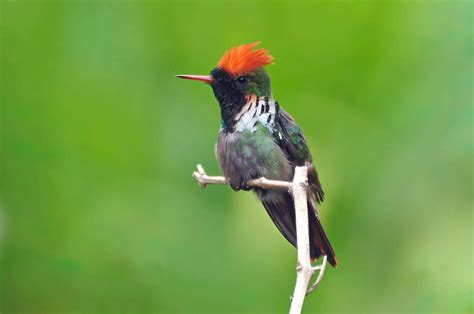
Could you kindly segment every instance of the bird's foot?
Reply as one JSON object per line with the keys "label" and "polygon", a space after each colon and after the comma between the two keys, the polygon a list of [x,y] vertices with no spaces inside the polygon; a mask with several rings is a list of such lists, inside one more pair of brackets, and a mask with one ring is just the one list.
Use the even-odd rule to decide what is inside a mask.
{"label": "bird's foot", "polygon": [[247,184],[247,180],[230,180],[230,182],[229,184],[234,191],[245,190],[243,191],[248,191],[251,189]]}
{"label": "bird's foot", "polygon": [[250,191],[252,189],[247,185],[246,181],[241,187],[242,190],[246,191]]}

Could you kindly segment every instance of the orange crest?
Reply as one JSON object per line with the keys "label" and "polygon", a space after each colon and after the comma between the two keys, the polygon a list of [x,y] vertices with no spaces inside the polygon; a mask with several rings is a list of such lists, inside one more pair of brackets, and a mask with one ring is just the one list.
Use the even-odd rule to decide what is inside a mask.
{"label": "orange crest", "polygon": [[260,42],[255,42],[257,43],[246,44],[234,47],[227,51],[225,53],[221,58],[218,64],[218,67],[223,69],[232,75],[237,76],[249,73],[256,69],[273,63],[273,58],[268,51],[262,48],[251,50],[256,46],[260,44]]}

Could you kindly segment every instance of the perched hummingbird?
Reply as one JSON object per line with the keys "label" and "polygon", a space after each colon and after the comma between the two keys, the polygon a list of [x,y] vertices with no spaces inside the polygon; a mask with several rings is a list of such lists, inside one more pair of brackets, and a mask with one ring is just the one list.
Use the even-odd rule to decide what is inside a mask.
{"label": "perched hummingbird", "polygon": [[[221,118],[221,126],[216,145],[216,155],[223,173],[230,183],[231,188],[235,190],[251,190],[245,183],[249,180],[264,177],[268,179],[292,181],[295,166],[307,166],[309,187],[308,192],[308,208],[310,247],[310,254],[313,261],[326,254],[330,265],[337,267],[338,263],[333,249],[322,227],[315,205],[323,201],[324,194],[302,130],[288,113],[284,111],[272,95],[270,77],[263,67],[273,63],[273,57],[264,48],[254,49],[260,42],[238,46],[230,49],[222,56],[216,68],[212,70],[209,76],[199,75],[178,75],[179,78],[201,81],[210,85],[220,106]],[[296,248],[296,230],[294,202],[290,193],[284,190],[253,188],[271,218],[281,233]]]}

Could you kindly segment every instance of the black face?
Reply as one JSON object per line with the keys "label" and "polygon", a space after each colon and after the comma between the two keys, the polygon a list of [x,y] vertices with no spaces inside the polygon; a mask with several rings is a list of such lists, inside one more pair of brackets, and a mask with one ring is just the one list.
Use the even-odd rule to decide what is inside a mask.
{"label": "black face", "polygon": [[216,68],[211,71],[211,75],[215,81],[211,84],[215,96],[220,104],[223,127],[225,131],[231,131],[235,124],[234,117],[239,113],[246,102],[247,86],[249,79],[247,76],[233,77],[223,70],[219,68]]}

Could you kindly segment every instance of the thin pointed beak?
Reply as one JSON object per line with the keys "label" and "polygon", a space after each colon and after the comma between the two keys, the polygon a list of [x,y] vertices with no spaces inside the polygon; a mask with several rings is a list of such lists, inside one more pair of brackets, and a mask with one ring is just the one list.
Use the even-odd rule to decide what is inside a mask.
{"label": "thin pointed beak", "polygon": [[200,75],[176,75],[176,77],[184,79],[192,80],[201,81],[207,84],[212,84],[214,80],[213,80],[212,76]]}

